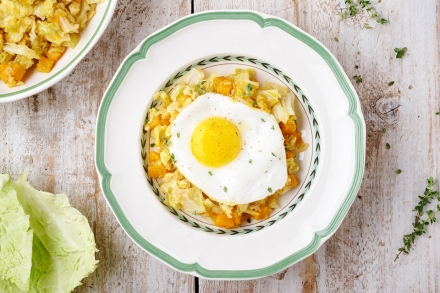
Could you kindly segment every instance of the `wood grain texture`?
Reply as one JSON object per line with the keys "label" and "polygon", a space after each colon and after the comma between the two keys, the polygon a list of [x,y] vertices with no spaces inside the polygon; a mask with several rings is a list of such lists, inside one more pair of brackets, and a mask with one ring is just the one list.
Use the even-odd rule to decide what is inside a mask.
{"label": "wood grain texture", "polygon": [[[195,0],[195,12],[211,9],[252,9],[284,18],[318,39],[336,56],[350,78],[356,75],[363,76],[363,83],[357,84],[352,79],[360,98],[367,126],[367,151],[365,175],[360,192],[342,225],[333,237],[312,256],[291,267],[280,275],[252,281],[236,282],[200,280],[200,292],[440,292],[438,275],[440,260],[440,228],[436,226],[428,227],[428,235],[420,237],[410,255],[404,255],[394,263],[397,250],[402,244],[402,235],[411,232],[412,208],[418,200],[417,195],[422,194],[429,176],[440,179],[440,117],[434,114],[440,109],[439,29],[438,2],[433,0],[422,3],[414,1],[384,1],[380,4],[374,3],[379,13],[390,21],[388,25],[379,25],[369,21],[373,29],[364,29],[365,24],[369,19],[365,12],[340,22],[339,15],[342,1],[334,0],[309,1],[305,0],[251,1],[228,0],[210,1]],[[397,47],[408,47],[407,55],[397,60],[393,50]],[[398,168],[404,171],[399,175],[394,173]],[[394,86],[388,86],[389,81],[395,81]],[[386,149],[385,143],[391,144],[391,149]],[[382,133],[382,128],[386,128],[386,134]]]}
{"label": "wood grain texture", "polygon": [[96,117],[100,101],[106,88],[121,62],[145,37],[171,22],[190,13],[190,1],[127,1],[121,0],[118,4],[110,24],[100,41],[71,74],[59,83],[45,91],[32,97],[8,104],[0,104],[0,173],[11,173],[16,178],[23,170],[25,166],[30,166],[30,182],[38,189],[59,193],[64,192],[68,195],[72,205],[80,210],[88,219],[94,233],[99,251],[96,256],[100,262],[97,271],[83,281],[83,285],[75,290],[75,293],[100,292],[194,292],[194,277],[177,272],[158,261],[135,245],[123,231],[113,215],[101,193],[94,163],[94,146]]}
{"label": "wood grain texture", "polygon": [[[349,77],[360,74],[364,81],[358,85],[352,80],[359,95],[367,126],[367,150],[365,176],[358,196],[339,230],[312,256],[273,276],[251,281],[215,281],[199,280],[199,292],[431,292],[440,292],[440,281],[437,273],[440,268],[440,223],[428,228],[428,234],[418,239],[411,253],[393,261],[404,234],[411,232],[412,208],[417,201],[417,195],[423,193],[426,178],[430,176],[440,179],[440,117],[434,114],[440,110],[440,10],[438,0],[406,1],[390,0],[374,5],[380,14],[391,22],[386,25],[377,25],[370,21],[373,29],[364,29],[368,16],[364,13],[339,22],[340,0],[309,1],[305,0],[194,0],[194,12],[212,9],[252,9],[284,18],[317,38],[337,57]],[[26,166],[30,166],[30,181],[36,188],[53,192],[67,192],[71,201],[89,220],[95,235],[99,250],[97,257],[100,261],[97,271],[84,281],[84,285],[76,289],[75,293],[104,292],[195,292],[195,279],[191,276],[174,271],[141,250],[126,236],[108,207],[101,193],[94,165],[94,136],[96,117],[100,101],[107,85],[124,57],[146,36],[175,20],[190,13],[192,1],[136,1],[120,0],[109,27],[95,47],[68,77],[48,90],[23,100],[0,105],[0,172],[18,176]],[[403,59],[396,59],[393,48],[407,46],[408,50]],[[395,174],[396,168],[404,171],[399,175]],[[391,144],[391,149],[384,148],[386,143]],[[394,86],[388,86],[389,81],[395,81]]]}

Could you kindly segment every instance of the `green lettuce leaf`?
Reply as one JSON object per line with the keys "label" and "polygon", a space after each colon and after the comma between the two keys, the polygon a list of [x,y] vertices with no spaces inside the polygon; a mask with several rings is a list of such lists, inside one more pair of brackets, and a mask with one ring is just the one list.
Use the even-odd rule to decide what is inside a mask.
{"label": "green lettuce leaf", "polygon": [[93,272],[98,264],[95,258],[96,246],[93,233],[90,228],[88,221],[80,212],[71,206],[65,194],[53,194],[36,190],[27,181],[27,169],[17,181],[10,182],[17,193],[17,196],[25,211],[30,217],[30,226],[34,231],[33,244],[32,267],[30,282],[30,292],[48,293],[57,292],[70,292],[76,287],[81,285],[81,280]]}
{"label": "green lettuce leaf", "polygon": [[0,292],[8,293],[11,292],[28,292],[32,260],[32,242],[33,236],[31,228],[30,230],[29,217],[25,213],[17,198],[16,192],[11,185],[10,179],[9,175],[0,174]]}

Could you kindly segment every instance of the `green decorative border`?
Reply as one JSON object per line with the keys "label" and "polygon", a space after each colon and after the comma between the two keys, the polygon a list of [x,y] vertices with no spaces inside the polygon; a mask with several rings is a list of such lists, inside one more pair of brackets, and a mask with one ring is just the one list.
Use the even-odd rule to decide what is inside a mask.
{"label": "green decorative border", "polygon": [[[259,231],[265,228],[269,227],[285,218],[288,214],[294,210],[309,190],[316,175],[316,170],[319,164],[320,144],[320,135],[317,118],[313,109],[309,101],[298,86],[292,80],[292,79],[280,70],[266,62],[244,56],[235,56],[229,55],[227,56],[217,56],[204,59],[199,61],[176,73],[176,75],[167,81],[165,85],[161,90],[165,91],[169,90],[179,79],[193,68],[202,68],[207,65],[215,63],[222,63],[234,61],[248,64],[257,65],[267,70],[286,81],[302,103],[304,108],[308,110],[313,126],[313,136],[314,134],[313,145],[314,150],[312,160],[313,164],[311,170],[309,169],[306,184],[298,194],[301,194],[289,203],[287,207],[282,209],[279,215],[275,215],[260,224],[249,225],[248,228],[226,229],[220,229],[212,225],[206,226],[197,221],[190,220],[184,213],[166,205],[164,196],[159,190],[157,181],[149,177],[146,162],[146,157],[149,150],[149,132],[144,130],[141,139],[141,156],[143,160],[143,166],[147,180],[151,189],[158,199],[166,208],[169,212],[185,223],[204,232],[213,233],[221,235],[234,235],[247,234]],[[156,101],[152,101],[150,109],[156,107]],[[148,112],[144,121],[148,122]]]}
{"label": "green decorative border", "polygon": [[[247,11],[213,11],[193,15],[179,20],[160,31],[150,36],[142,42],[138,52],[132,53],[124,62],[107,90],[101,103],[100,109],[97,120],[96,139],[96,165],[98,172],[102,175],[101,186],[104,194],[116,217],[127,234],[141,247],[168,265],[182,272],[193,273],[205,278],[218,279],[249,279],[267,276],[278,272],[313,253],[319,248],[323,241],[334,233],[341,223],[353,202],[360,187],[364,171],[365,159],[365,126],[362,116],[357,113],[360,106],[356,94],[338,62],[329,51],[314,38],[292,25],[278,18],[269,17],[265,18],[258,14]],[[212,20],[248,20],[256,23],[262,28],[275,26],[308,46],[318,54],[327,64],[331,70],[348,100],[349,106],[347,115],[352,119],[355,129],[355,165],[353,177],[347,196],[326,228],[315,232],[312,241],[302,249],[273,264],[263,268],[248,270],[209,270],[197,263],[183,263],[171,255],[161,250],[146,240],[135,230],[122,211],[111,189],[110,184],[112,175],[108,170],[105,164],[104,157],[105,128],[108,110],[117,91],[132,65],[137,61],[145,58],[146,54],[150,47],[178,31],[193,24]]]}
{"label": "green decorative border", "polygon": [[[105,22],[110,22],[107,20],[107,16],[109,13],[113,13],[117,2],[117,0],[106,0],[108,3],[106,9],[100,22],[98,26],[93,34],[90,39],[81,51],[77,54],[75,58],[73,59],[65,66],[53,75],[36,84],[18,91],[2,94],[0,94],[0,100],[4,98],[12,97],[26,92],[31,91],[45,84],[50,84],[48,87],[40,89],[42,91],[53,85],[49,83],[54,79],[59,76],[65,74],[67,75],[74,68],[70,68],[71,65],[85,57],[85,52],[91,51],[92,46],[90,46],[93,42],[97,41],[96,38],[102,27]],[[104,31],[100,32],[103,33]]]}

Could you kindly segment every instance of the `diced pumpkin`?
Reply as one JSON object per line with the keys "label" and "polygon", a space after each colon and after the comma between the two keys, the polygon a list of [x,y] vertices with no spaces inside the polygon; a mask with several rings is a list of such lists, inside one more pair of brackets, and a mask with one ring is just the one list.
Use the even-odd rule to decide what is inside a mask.
{"label": "diced pumpkin", "polygon": [[64,53],[66,48],[61,46],[55,46],[51,45],[46,55],[47,55],[47,58],[50,59],[54,61],[56,61],[60,59]]}
{"label": "diced pumpkin", "polygon": [[151,120],[150,125],[150,130],[152,130],[156,127],[160,125],[160,120],[158,116],[157,116],[152,119],[154,120]]}
{"label": "diced pumpkin", "polygon": [[49,73],[52,69],[54,65],[55,61],[44,57],[41,57],[36,67],[37,71],[45,73]]}
{"label": "diced pumpkin", "polygon": [[17,63],[8,62],[0,65],[0,79],[4,82],[10,87],[12,87],[22,80],[23,77],[26,72],[26,70],[24,67]]}
{"label": "diced pumpkin", "polygon": [[295,174],[290,174],[288,175],[291,180],[291,188],[295,187],[297,186],[299,182],[298,181],[294,175]]}
{"label": "diced pumpkin", "polygon": [[233,221],[234,221],[235,227],[238,227],[239,226],[241,222],[241,217],[242,219],[241,215],[239,215],[236,211],[232,211],[231,213]]}
{"label": "diced pumpkin", "polygon": [[226,214],[223,213],[218,215],[214,218],[214,224],[218,227],[229,229],[236,227],[236,225],[233,218],[228,218]]}
{"label": "diced pumpkin", "polygon": [[170,123],[170,114],[169,113],[161,115],[160,122],[161,125],[164,126],[168,126]]}
{"label": "diced pumpkin", "polygon": [[155,178],[163,178],[164,176],[167,172],[167,170],[163,164],[159,164],[161,165],[153,166],[148,166],[148,173],[150,177],[154,179]]}
{"label": "diced pumpkin", "polygon": [[253,215],[253,217],[254,219],[259,220],[268,219],[270,214],[272,211],[272,209],[266,205],[265,204],[261,204],[263,205],[260,205],[260,212],[259,210],[258,215]]}
{"label": "diced pumpkin", "polygon": [[279,123],[279,124],[281,131],[284,136],[287,135],[291,135],[295,133],[296,131],[296,124],[285,124],[282,122]]}
{"label": "diced pumpkin", "polygon": [[213,82],[213,86],[214,92],[227,96],[229,96],[230,95],[233,88],[233,84],[232,80],[228,79],[229,78],[222,76],[218,76],[220,77],[216,77]]}
{"label": "diced pumpkin", "polygon": [[152,163],[160,160],[160,154],[156,152],[152,151],[150,152],[149,152],[147,156],[148,160],[148,162],[151,164]]}

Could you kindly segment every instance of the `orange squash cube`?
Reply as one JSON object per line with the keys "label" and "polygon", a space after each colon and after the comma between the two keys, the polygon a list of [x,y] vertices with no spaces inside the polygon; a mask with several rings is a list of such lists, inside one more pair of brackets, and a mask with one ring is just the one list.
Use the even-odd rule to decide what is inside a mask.
{"label": "orange squash cube", "polygon": [[159,164],[161,165],[153,166],[148,166],[148,173],[150,177],[154,179],[155,178],[163,178],[164,176],[167,172],[167,170],[163,164]]}
{"label": "orange squash cube", "polygon": [[295,133],[296,131],[296,124],[285,124],[282,122],[279,123],[279,124],[281,131],[284,136],[287,135],[291,135]]}
{"label": "orange squash cube", "polygon": [[148,162],[151,164],[152,163],[160,160],[160,154],[156,152],[152,151],[150,152],[149,152],[147,156],[148,160]]}
{"label": "orange squash cube", "polygon": [[229,96],[230,95],[233,88],[233,81],[223,76],[219,76],[214,79],[213,84],[214,92],[227,96]]}
{"label": "orange squash cube", "polygon": [[55,61],[52,60],[44,57],[41,57],[36,67],[37,71],[45,73],[49,73],[52,69],[54,65]]}

